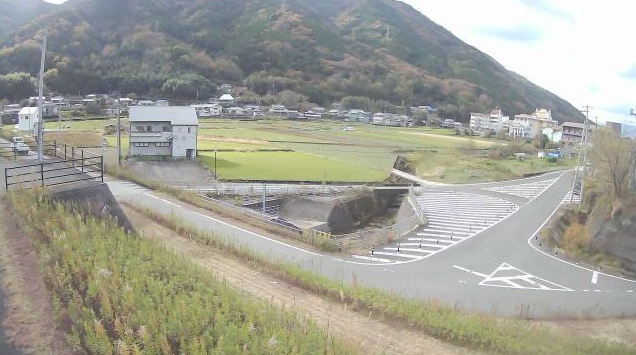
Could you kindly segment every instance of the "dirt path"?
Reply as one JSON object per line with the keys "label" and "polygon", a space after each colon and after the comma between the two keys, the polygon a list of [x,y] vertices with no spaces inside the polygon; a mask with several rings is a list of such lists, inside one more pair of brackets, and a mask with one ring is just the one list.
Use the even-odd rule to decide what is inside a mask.
{"label": "dirt path", "polygon": [[20,228],[17,217],[10,209],[6,200],[0,198],[0,265],[2,272],[1,282],[5,295],[6,317],[1,320],[9,343],[14,346],[22,353],[26,355],[70,355],[74,354],[63,341],[65,337],[62,332],[56,329],[52,313],[51,298],[44,284],[40,271],[36,253],[28,237]]}
{"label": "dirt path", "polygon": [[347,309],[346,305],[322,298],[307,292],[298,287],[282,283],[275,278],[250,268],[235,259],[220,255],[217,251],[180,236],[125,206],[122,206],[135,228],[147,238],[158,242],[211,271],[220,278],[224,279],[236,289],[270,301],[277,305],[294,308],[299,314],[311,318],[333,335],[362,348],[373,354],[426,354],[435,355],[478,354],[468,350],[454,346],[412,330],[378,321],[371,315],[367,316]]}

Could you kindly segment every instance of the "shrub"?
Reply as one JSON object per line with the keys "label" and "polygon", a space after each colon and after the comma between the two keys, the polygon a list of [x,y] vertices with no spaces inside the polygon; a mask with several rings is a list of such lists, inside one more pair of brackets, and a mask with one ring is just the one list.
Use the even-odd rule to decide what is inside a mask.
{"label": "shrub", "polygon": [[555,157],[549,157],[548,159],[547,157],[547,162],[550,163],[557,163],[558,161],[559,160]]}
{"label": "shrub", "polygon": [[563,248],[571,255],[578,258],[584,255],[588,251],[590,239],[589,234],[585,226],[577,221],[573,221],[567,228],[562,239]]}

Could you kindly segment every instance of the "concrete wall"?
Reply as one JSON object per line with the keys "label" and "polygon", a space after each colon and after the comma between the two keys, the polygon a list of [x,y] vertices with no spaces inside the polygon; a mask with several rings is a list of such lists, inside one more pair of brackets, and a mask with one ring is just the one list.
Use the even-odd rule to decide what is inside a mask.
{"label": "concrete wall", "polygon": [[623,264],[624,268],[633,273],[636,273],[636,209],[625,209],[623,213],[609,220],[605,221],[591,241],[591,245],[592,249],[606,253],[619,259]]}
{"label": "concrete wall", "polygon": [[96,183],[88,183],[86,184],[77,184],[55,188],[51,190],[51,195],[54,200],[71,203],[81,209],[85,212],[99,218],[115,218],[119,226],[128,231],[134,231],[133,227],[106,184]]}
{"label": "concrete wall", "polygon": [[359,227],[363,226],[372,219],[380,214],[385,213],[387,209],[395,200],[401,192],[397,190],[376,190],[374,191],[367,191],[353,197],[340,200],[335,204],[328,217],[328,221],[332,234],[345,234],[350,232]]}

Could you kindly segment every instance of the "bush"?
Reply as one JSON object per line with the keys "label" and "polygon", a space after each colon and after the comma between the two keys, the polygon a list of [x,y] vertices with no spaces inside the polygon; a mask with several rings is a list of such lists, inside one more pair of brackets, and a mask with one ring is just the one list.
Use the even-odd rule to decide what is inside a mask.
{"label": "bush", "polygon": [[564,235],[562,239],[562,245],[565,250],[572,256],[577,258],[583,256],[589,249],[589,245],[590,239],[588,231],[579,221],[573,221],[567,228]]}
{"label": "bush", "polygon": [[559,160],[555,157],[548,157],[547,160],[548,163],[557,163],[558,161]]}

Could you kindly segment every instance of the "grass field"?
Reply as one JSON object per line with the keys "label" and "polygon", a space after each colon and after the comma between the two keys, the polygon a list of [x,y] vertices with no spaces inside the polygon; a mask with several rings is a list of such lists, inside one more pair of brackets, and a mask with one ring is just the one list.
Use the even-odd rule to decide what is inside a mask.
{"label": "grass field", "polygon": [[[478,137],[457,137],[453,130],[423,127],[401,128],[335,121],[294,121],[278,119],[266,119],[255,121],[241,121],[226,119],[201,119],[200,123],[198,141],[202,164],[213,169],[212,155],[215,149],[219,150],[217,165],[221,177],[228,179],[315,181],[380,181],[387,177],[397,156],[402,155],[412,159],[419,175],[428,180],[450,183],[481,182],[518,178],[527,173],[547,171],[572,165],[572,161],[564,161],[554,164],[532,157],[520,163],[514,159],[488,159],[489,151],[505,146],[506,142]],[[116,119],[107,120],[63,121],[63,127],[74,134],[67,134],[60,138],[65,143],[80,145],[99,145],[105,125],[114,124]],[[122,137],[122,153],[128,155],[128,137],[125,133]],[[108,137],[109,147],[116,147],[116,137],[112,135]],[[50,131],[49,139],[58,139],[59,135]],[[55,130],[58,126],[57,122],[51,122],[48,126]],[[123,124],[127,125],[128,120],[122,119]]]}

